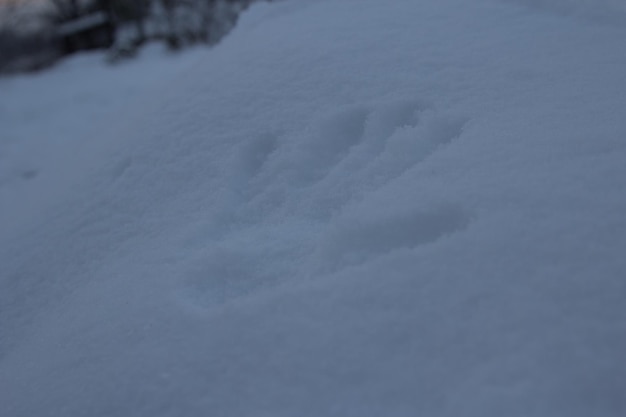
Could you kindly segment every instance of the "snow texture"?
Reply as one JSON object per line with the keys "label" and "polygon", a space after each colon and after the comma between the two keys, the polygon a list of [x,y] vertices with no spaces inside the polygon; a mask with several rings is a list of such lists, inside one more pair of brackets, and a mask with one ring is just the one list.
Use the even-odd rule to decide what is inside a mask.
{"label": "snow texture", "polygon": [[621,3],[605,1],[422,0],[293,0],[252,6],[232,34],[214,49],[193,52],[175,61],[154,51],[127,66],[103,67],[89,54],[36,77],[0,79],[0,415],[10,417],[136,416],[141,417],[207,416],[468,417],[623,417],[626,413],[626,215],[625,25],[620,24]]}

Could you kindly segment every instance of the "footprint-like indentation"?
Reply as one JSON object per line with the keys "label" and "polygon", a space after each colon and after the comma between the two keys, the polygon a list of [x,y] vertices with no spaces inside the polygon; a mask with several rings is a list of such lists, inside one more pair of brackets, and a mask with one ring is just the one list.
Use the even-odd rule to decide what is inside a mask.
{"label": "footprint-like indentation", "polygon": [[182,284],[179,289],[178,297],[183,306],[189,309],[203,310],[235,298],[243,296],[262,286],[264,282],[258,269],[259,262],[254,260],[247,254],[240,251],[221,249],[217,248],[191,262],[184,274],[182,280]]}
{"label": "footprint-like indentation", "polygon": [[448,145],[461,137],[467,120],[461,117],[440,113],[424,105],[409,101],[387,104],[371,111],[367,118],[363,135],[362,146],[354,147],[331,166],[312,184],[306,196],[298,203],[298,207],[307,210],[316,218],[333,216],[342,211],[345,205],[362,199],[368,194],[403,176],[409,171],[420,166],[430,156],[444,150]]}
{"label": "footprint-like indentation", "polygon": [[316,230],[311,224],[293,218],[291,222],[286,220],[279,225],[274,224],[260,225],[247,225],[241,229],[217,238],[211,242],[206,242],[202,248],[196,247],[196,253],[185,261],[185,266],[177,278],[177,301],[183,308],[198,311],[205,311],[211,307],[242,298],[279,285],[286,280],[294,277],[303,260],[310,252],[311,241],[305,237],[310,235]]}
{"label": "footprint-like indentation", "polygon": [[318,180],[322,178],[337,164],[350,153],[351,149],[363,141],[370,110],[364,106],[357,106],[339,112],[330,116],[309,131],[302,150],[303,162],[302,168],[309,170],[309,179]]}
{"label": "footprint-like indentation", "polygon": [[324,141],[319,138],[314,138],[320,145],[324,147],[335,156],[326,158],[330,163],[326,168],[324,175],[320,175],[320,180],[338,175],[343,177],[344,171],[357,172],[384,151],[385,144],[397,131],[416,128],[420,121],[420,113],[428,107],[415,101],[406,100],[375,106],[371,108],[359,107],[338,114],[334,117],[319,137],[331,142],[332,146],[325,146]]}
{"label": "footprint-like indentation", "polygon": [[[470,213],[459,205],[424,202],[419,190],[422,172],[419,168],[427,158],[444,151],[449,144],[462,137],[466,119],[454,116],[414,100],[404,100],[390,103],[360,104],[339,110],[311,122],[306,128],[278,135],[272,132],[262,133],[236,145],[231,153],[223,158],[224,186],[201,229],[195,230],[187,240],[188,247],[203,252],[187,263],[188,267],[177,281],[179,300],[183,308],[200,311],[279,285],[287,279],[330,273],[372,261],[399,251],[409,251],[463,230],[470,222]],[[415,199],[409,197],[406,204],[393,203],[393,199],[403,192],[416,193]],[[122,176],[132,163],[130,157],[118,164],[116,176]],[[395,180],[399,188],[386,192]]]}
{"label": "footprint-like indentation", "polygon": [[469,225],[471,218],[470,214],[460,206],[449,204],[434,207],[430,209],[403,212],[370,219],[346,219],[335,224],[321,243],[317,260],[325,272],[330,272],[371,261],[381,256],[403,249],[410,249],[434,242],[444,236],[453,234],[464,229]]}
{"label": "footprint-like indentation", "polygon": [[466,121],[464,119],[441,116],[433,112],[428,112],[423,115],[423,119],[421,123],[415,127],[403,128],[397,129],[386,141],[384,150],[381,155],[388,154],[388,158],[408,163],[413,165],[419,163],[442,146],[448,144],[461,136]]}
{"label": "footprint-like indentation", "polygon": [[[330,146],[322,140],[315,138],[326,152],[334,154],[334,158],[329,157],[325,160],[333,162],[324,167],[324,175],[319,175],[316,182],[321,183],[325,186],[331,183],[343,184],[344,190],[346,181],[354,183],[354,188],[361,188],[358,184],[371,184],[378,187],[402,174],[448,144],[461,137],[465,125],[467,120],[461,117],[440,113],[428,106],[414,101],[407,100],[385,104],[368,111],[353,112],[350,118],[343,116],[337,119],[346,127],[350,121],[352,129],[343,128],[349,141],[334,143]],[[323,135],[322,138],[332,138],[338,135]]]}
{"label": "footprint-like indentation", "polygon": [[457,116],[446,116],[436,115],[430,118],[430,122],[427,126],[427,131],[431,141],[435,143],[438,146],[447,144],[459,138],[460,138],[467,123],[467,119]]}
{"label": "footprint-like indentation", "polygon": [[306,189],[318,183],[349,155],[353,149],[362,143],[370,109],[364,105],[357,105],[330,114],[315,121],[299,132],[293,132],[281,142],[279,148],[276,140],[269,137],[255,141],[243,148],[242,157],[246,172],[244,188],[248,201],[254,200],[256,205],[255,211],[271,211],[292,203],[295,197],[304,193]]}
{"label": "footprint-like indentation", "polygon": [[268,160],[271,154],[276,150],[278,145],[277,136],[273,134],[267,133],[244,145],[240,155],[243,170],[247,175],[251,177],[259,173]]}
{"label": "footprint-like indentation", "polygon": [[112,168],[110,169],[112,181],[116,181],[124,176],[125,174],[133,164],[132,157],[124,157],[112,166]]}
{"label": "footprint-like indentation", "polygon": [[438,114],[431,110],[421,112],[420,121],[416,126],[401,127],[397,129],[386,139],[380,152],[367,168],[365,175],[372,177],[377,188],[392,180],[399,177],[409,170],[419,165],[433,154],[443,149],[447,145],[460,138],[467,122],[464,118]]}
{"label": "footprint-like indentation", "polygon": [[369,113],[369,109],[364,106],[358,106],[356,107],[344,110],[330,117],[322,123],[317,133],[318,137],[314,139],[314,144],[320,146],[325,151],[337,152],[341,153],[358,143],[362,139],[365,129],[366,123]]}
{"label": "footprint-like indentation", "polygon": [[426,104],[420,103],[414,100],[405,100],[385,104],[374,111],[368,121],[367,132],[369,136],[382,141],[391,136],[396,130],[404,128],[413,128],[417,126],[420,121],[420,113],[430,108]]}

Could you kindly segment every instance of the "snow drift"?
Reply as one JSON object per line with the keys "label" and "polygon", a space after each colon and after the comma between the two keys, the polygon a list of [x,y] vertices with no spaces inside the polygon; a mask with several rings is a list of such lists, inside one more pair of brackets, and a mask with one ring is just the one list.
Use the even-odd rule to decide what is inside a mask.
{"label": "snow drift", "polygon": [[108,143],[72,168],[82,182],[71,187],[60,181],[38,212],[5,232],[0,241],[0,415],[5,416],[427,416],[622,416],[626,410],[626,309],[622,301],[626,292],[625,144],[623,27],[567,17],[500,1],[295,1],[254,6],[228,39],[169,80],[166,87],[146,93],[119,125],[94,132],[94,140]]}

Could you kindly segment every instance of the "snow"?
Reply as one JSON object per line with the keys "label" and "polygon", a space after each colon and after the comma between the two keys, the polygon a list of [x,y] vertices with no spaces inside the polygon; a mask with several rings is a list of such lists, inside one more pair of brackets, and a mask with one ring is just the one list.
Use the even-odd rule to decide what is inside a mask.
{"label": "snow", "polygon": [[88,55],[39,76],[0,80],[0,210],[0,416],[401,416],[622,417],[626,411],[626,306],[626,270],[625,119],[623,25],[597,16],[619,16],[621,3],[579,1],[573,14],[564,1],[358,0],[295,0],[254,5],[232,34],[214,49],[195,51],[177,61],[156,52],[124,66],[103,67]]}
{"label": "snow", "polygon": [[138,112],[147,105],[146,100],[151,92],[179,71],[195,62],[206,51],[198,49],[179,56],[168,54],[160,45],[147,45],[141,53],[140,59],[114,66],[104,64],[106,56],[102,53],[87,53],[64,60],[49,71],[29,76],[0,78],[0,168],[0,231],[18,224],[21,217],[28,222],[37,217],[42,204],[59,199],[59,192],[81,179],[83,169],[101,158],[112,138],[99,139],[99,133],[108,126],[121,124],[129,110]]}

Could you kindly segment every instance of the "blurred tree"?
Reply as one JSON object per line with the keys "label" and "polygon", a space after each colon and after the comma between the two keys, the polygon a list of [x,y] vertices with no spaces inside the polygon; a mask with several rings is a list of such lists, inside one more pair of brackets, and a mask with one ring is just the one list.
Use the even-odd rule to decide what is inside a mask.
{"label": "blurred tree", "polygon": [[71,20],[77,18],[81,15],[81,2],[78,0],[49,0],[54,8],[54,17],[56,21],[61,22]]}
{"label": "blurred tree", "polygon": [[137,34],[136,42],[140,44],[146,41],[148,37],[146,29],[146,25],[150,12],[152,0],[110,0],[110,8],[112,13],[116,20],[122,23],[127,22],[132,22],[135,26]]}
{"label": "blurred tree", "polygon": [[52,64],[58,56],[58,52],[54,46],[53,38],[49,26],[39,13],[30,8],[25,8],[22,0],[5,0],[0,6],[0,72],[8,72],[40,69]]}

